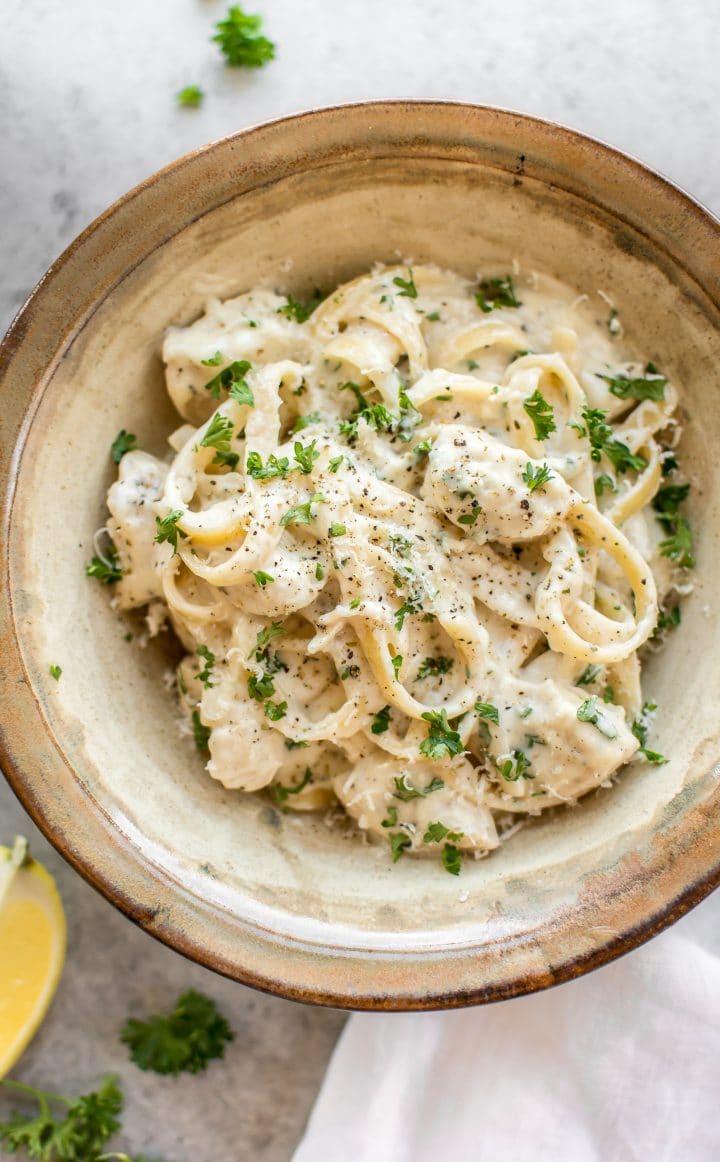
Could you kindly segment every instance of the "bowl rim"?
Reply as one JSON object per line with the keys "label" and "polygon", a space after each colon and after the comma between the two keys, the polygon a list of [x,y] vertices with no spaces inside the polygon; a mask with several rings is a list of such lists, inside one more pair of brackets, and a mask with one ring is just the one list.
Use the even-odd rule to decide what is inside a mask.
{"label": "bowl rim", "polygon": [[[419,1010],[453,1008],[521,996],[574,979],[638,947],[683,916],[720,884],[720,853],[707,863],[705,872],[669,898],[654,902],[640,922],[629,926],[585,954],[567,956],[552,966],[487,986],[444,990],[430,989],[421,994],[399,986],[389,993],[374,991],[350,994],[316,982],[300,986],[227,958],[188,933],[184,918],[201,913],[208,903],[186,891],[127,842],[78,785],[75,789],[77,801],[93,812],[95,827],[116,845],[115,865],[127,872],[133,858],[143,875],[133,868],[136,887],[145,878],[184,895],[178,917],[163,920],[132,891],[98,867],[90,843],[87,853],[66,834],[28,775],[10,722],[0,721],[0,767],[13,791],[40,831],[74,869],[118,909],[155,938],[190,959],[256,989],[291,999],[344,1009],[389,1010]],[[0,385],[11,372],[13,361],[54,283],[79,251],[134,200],[215,149],[273,129],[291,129],[299,123],[360,111],[449,109],[519,121],[570,145],[582,142],[602,160],[614,160],[675,202],[720,241],[720,219],[685,189],[631,155],[594,137],[552,120],[499,107],[462,101],[427,98],[393,98],[326,105],[260,121],[209,142],[177,158],[130,189],[91,222],[58,256],[21,305],[0,345]],[[15,447],[0,448],[3,513],[0,534],[0,564],[7,594],[3,634],[15,640],[17,633],[9,576],[8,535],[21,454],[48,366],[44,365],[22,406],[23,418]],[[31,695],[45,730],[49,730],[31,682],[21,665],[23,676]],[[58,350],[64,350],[72,336],[58,333]],[[716,308],[720,297],[702,287]],[[419,964],[413,956],[405,957],[406,966]],[[6,697],[0,682],[0,705],[5,705]],[[284,945],[275,941],[274,948],[284,955]],[[458,954],[467,958],[474,953],[469,949]],[[435,978],[442,983],[442,967]]]}

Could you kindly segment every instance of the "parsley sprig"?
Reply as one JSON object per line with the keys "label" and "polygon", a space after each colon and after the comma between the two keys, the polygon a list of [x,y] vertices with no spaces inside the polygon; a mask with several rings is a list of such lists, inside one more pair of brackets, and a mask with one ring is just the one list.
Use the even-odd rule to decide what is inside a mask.
{"label": "parsley sprig", "polygon": [[317,288],[309,300],[300,300],[295,298],[292,294],[288,294],[286,303],[277,309],[277,313],[300,324],[306,322],[310,317],[319,304],[323,301],[324,296]]}
{"label": "parsley sprig", "polygon": [[[119,1115],[123,1105],[123,1096],[114,1077],[106,1077],[96,1091],[72,1098],[13,1081],[5,1081],[1,1084],[35,1100],[38,1106],[37,1113],[33,1116],[14,1111],[6,1122],[0,1123],[0,1142],[4,1152],[24,1151],[29,1158],[45,1162],[98,1162],[104,1145],[120,1127]],[[62,1107],[62,1115],[53,1115],[53,1108]]]}
{"label": "parsley sprig", "polygon": [[276,45],[261,33],[262,19],[259,15],[246,14],[239,5],[232,5],[224,18],[216,24],[217,33],[211,40],[218,45],[228,64],[233,67],[259,68],[275,58]]}
{"label": "parsley sprig", "polygon": [[186,539],[187,535],[183,530],[177,527],[177,522],[183,515],[183,511],[179,509],[173,511],[163,518],[156,517],[156,531],[155,542],[160,543],[169,543],[176,554],[178,548],[178,536],[182,539]]}
{"label": "parsley sprig", "polygon": [[539,467],[533,468],[532,462],[528,462],[522,476],[524,482],[532,493],[542,487],[555,477],[553,475],[547,463],[545,463]]}
{"label": "parsley sprig", "polygon": [[679,511],[679,507],[687,498],[690,488],[689,483],[677,485],[666,485],[659,489],[652,502],[659,523],[668,535],[660,543],[660,552],[682,568],[689,569],[693,568],[695,563],[693,552],[693,538],[691,529],[687,520]]}
{"label": "parsley sprig", "polygon": [[422,680],[428,677],[438,677],[449,673],[454,664],[454,659],[440,655],[435,657],[426,657],[422,662],[418,670],[417,676],[417,680]]}
{"label": "parsley sprig", "polygon": [[94,577],[102,584],[110,585],[119,581],[123,574],[117,549],[113,542],[109,541],[108,546],[103,554],[94,555],[91,560],[85,567],[85,571],[88,576]]}
{"label": "parsley sprig", "polygon": [[576,429],[580,436],[587,436],[591,446],[591,459],[598,463],[604,454],[614,466],[620,475],[629,470],[642,471],[647,463],[643,456],[632,453],[628,446],[614,436],[613,428],[606,422],[607,413],[601,409],[590,408],[586,406],[581,413],[584,424],[574,421],[569,425]]}
{"label": "parsley sprig", "polygon": [[227,1021],[219,1012],[211,999],[191,989],[180,995],[170,1015],[154,1015],[144,1021],[132,1018],[127,1021],[121,1032],[120,1039],[130,1050],[131,1059],[141,1069],[174,1076],[184,1072],[195,1074],[205,1070],[210,1061],[224,1056],[226,1044],[235,1038]]}
{"label": "parsley sprig", "polygon": [[594,695],[587,699],[577,708],[576,715],[578,721],[593,725],[603,735],[610,740],[618,738],[618,731],[611,719],[606,716],[598,702],[598,698]]}
{"label": "parsley sprig", "polygon": [[394,285],[399,288],[398,292],[400,297],[407,297],[413,299],[417,299],[418,293],[414,280],[412,268],[408,268],[408,278],[404,280],[401,276],[397,276],[392,279]]}
{"label": "parsley sprig", "polygon": [[531,395],[524,400],[523,407],[533,424],[535,432],[535,438],[540,441],[546,440],[552,432],[556,431],[557,426],[555,422],[553,409],[537,388]]}
{"label": "parsley sprig", "polygon": [[282,527],[289,527],[295,525],[311,523],[315,518],[316,514],[313,510],[313,505],[326,502],[326,498],[321,493],[313,493],[308,501],[288,509],[279,522]]}
{"label": "parsley sprig", "polygon": [[640,715],[634,722],[632,726],[632,732],[640,744],[639,751],[650,764],[657,765],[664,765],[669,761],[665,756],[647,748],[649,730],[657,705],[653,703],[645,702],[642,707]]}
{"label": "parsley sprig", "polygon": [[520,749],[514,749],[510,755],[499,756],[495,761],[496,769],[506,781],[515,782],[522,778],[531,779],[535,777],[530,768],[531,764],[525,752]]}
{"label": "parsley sprig", "polygon": [[254,407],[254,397],[251,389],[244,378],[253,367],[247,360],[233,361],[217,375],[207,382],[204,386],[214,400],[219,400],[221,391],[225,390],[238,404]]}
{"label": "parsley sprig", "polygon": [[272,784],[269,789],[272,799],[278,804],[285,802],[289,796],[299,794],[307,786],[313,782],[313,774],[310,768],[306,768],[303,777],[300,782],[294,785]]}
{"label": "parsley sprig", "polygon": [[419,747],[420,753],[431,760],[436,761],[462,753],[463,745],[459,734],[455,728],[449,723],[446,710],[437,711],[427,711],[420,716],[429,723],[428,734]]}
{"label": "parsley sprig", "polygon": [[205,434],[200,442],[201,446],[215,449],[215,454],[211,462],[213,465],[226,466],[233,470],[237,465],[240,455],[230,451],[230,444],[234,428],[233,421],[228,417],[216,412]]}
{"label": "parsley sprig", "polygon": [[422,798],[443,788],[445,784],[443,779],[434,776],[425,787],[419,789],[412,786],[408,781],[407,775],[403,774],[394,778],[395,791],[393,793],[393,797],[398,799],[403,802],[408,802],[418,798]]}

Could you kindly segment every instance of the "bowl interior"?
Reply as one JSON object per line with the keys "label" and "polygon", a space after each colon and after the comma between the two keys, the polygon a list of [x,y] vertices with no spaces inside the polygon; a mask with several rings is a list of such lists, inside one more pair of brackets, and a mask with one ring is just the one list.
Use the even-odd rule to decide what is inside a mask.
{"label": "bowl interior", "polygon": [[[720,356],[716,308],[664,241],[608,208],[604,196],[579,195],[528,162],[521,177],[512,158],[439,155],[437,147],[372,151],[372,134],[365,157],[339,152],[319,165],[288,164],[284,177],[237,191],[185,225],[171,200],[157,209],[183,226],[152,249],[142,241],[152,228],[139,211],[133,220],[138,261],[110,286],[93,289],[89,310],[58,346],[38,393],[19,457],[9,542],[10,592],[24,671],[50,739],[38,780],[50,780],[60,758],[89,810],[101,813],[129,861],[154,883],[161,908],[179,894],[238,931],[235,960],[242,962],[242,931],[268,933],[281,945],[383,953],[473,948],[482,959],[517,941],[542,945],[549,931],[560,928],[567,956],[578,957],[596,947],[601,937],[638,922],[642,908],[620,914],[606,903],[642,878],[679,817],[715,790],[709,773],[717,754],[719,620],[715,586],[720,480],[713,470],[720,431],[717,397]],[[665,767],[630,767],[614,788],[591,795],[574,810],[556,812],[517,833],[493,858],[466,865],[458,881],[431,862],[405,860],[392,867],[386,850],[343,837],[318,818],[281,813],[262,798],[224,790],[205,774],[201,760],[178,730],[174,698],[163,683],[171,652],[162,638],[144,649],[124,638],[130,627],[110,606],[111,593],[84,577],[95,531],[104,521],[104,495],[112,477],[108,446],[121,426],[137,434],[140,446],[159,453],[175,421],[163,387],[160,349],[164,327],[196,319],[209,295],[226,297],[260,284],[299,294],[317,285],[328,288],[380,261],[434,262],[469,275],[511,264],[555,275],[584,293],[604,290],[620,312],[629,342],[679,383],[686,420],[681,457],[692,479],[698,546],[695,591],[684,604],[682,627],[644,669],[644,695],[659,705],[655,743],[671,760]],[[83,814],[62,823],[77,847]],[[613,177],[598,154],[598,192]],[[647,913],[653,908],[651,876],[643,887]],[[59,684],[47,674],[51,662],[63,666]],[[186,180],[203,180],[201,163]]]}

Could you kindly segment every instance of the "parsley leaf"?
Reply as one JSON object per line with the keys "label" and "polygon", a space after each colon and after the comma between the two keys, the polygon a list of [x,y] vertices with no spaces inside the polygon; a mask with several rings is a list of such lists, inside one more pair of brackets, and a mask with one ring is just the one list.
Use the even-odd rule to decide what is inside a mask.
{"label": "parsley leaf", "polygon": [[499,725],[499,712],[497,707],[492,704],[487,704],[479,701],[475,703],[474,708],[479,717],[484,720],[487,720]]}
{"label": "parsley leaf", "polygon": [[[5,1152],[25,1151],[30,1158],[45,1162],[90,1162],[98,1158],[106,1142],[120,1127],[118,1116],[122,1109],[123,1097],[114,1077],[106,1077],[96,1091],[73,1098],[56,1095],[22,1083],[7,1080],[1,1084],[37,1099],[40,1108],[34,1118],[14,1111],[8,1121],[0,1124],[0,1143]],[[65,1106],[64,1116],[56,1119],[51,1112],[52,1104]]]}
{"label": "parsley leaf", "polygon": [[659,612],[657,624],[652,637],[657,637],[665,631],[673,629],[681,624],[681,610],[679,606],[675,605],[668,611],[662,608]]}
{"label": "parsley leaf", "polygon": [[508,275],[503,278],[484,279],[480,282],[478,290],[475,294],[476,302],[484,313],[488,313],[494,309],[505,307],[516,308],[522,305],[515,295],[512,277]]}
{"label": "parsley leaf", "polygon": [[391,708],[387,705],[376,713],[373,717],[371,728],[372,733],[376,735],[382,734],[388,730],[391,719]]}
{"label": "parsley leaf", "polygon": [[581,436],[588,436],[591,446],[591,458],[598,463],[604,453],[620,475],[629,470],[642,471],[646,466],[646,460],[640,455],[632,453],[628,446],[614,437],[612,427],[606,423],[607,413],[600,409],[584,407],[581,414],[586,426],[574,422],[570,425],[575,427]]}
{"label": "parsley leaf", "polygon": [[179,91],[176,95],[176,100],[182,107],[195,108],[200,107],[205,95],[201,87],[196,84],[190,84]]}
{"label": "parsley leaf", "polygon": [[660,542],[660,553],[675,562],[682,568],[689,569],[694,567],[693,542],[692,531],[687,521],[679,512],[679,506],[686,500],[691,486],[687,483],[680,485],[667,485],[660,488],[652,502],[658,520],[668,536]]}
{"label": "parsley leaf", "polygon": [[401,832],[392,832],[388,837],[391,849],[393,863],[397,862],[403,854],[406,848],[410,847],[412,842],[411,838],[407,833]]}
{"label": "parsley leaf", "polygon": [[581,704],[577,709],[576,716],[579,721],[595,726],[600,733],[610,740],[617,738],[618,732],[613,722],[604,715],[596,697],[593,695]]}
{"label": "parsley leaf", "polygon": [[203,724],[200,718],[199,712],[196,709],[192,714],[192,722],[194,739],[196,747],[200,752],[206,752],[209,747],[209,741],[211,730]]}
{"label": "parsley leaf", "polygon": [[454,663],[454,659],[444,656],[438,656],[436,657],[426,657],[420,665],[417,676],[417,680],[421,680],[430,676],[435,677],[447,674],[453,667]]}
{"label": "parsley leaf", "polygon": [[325,502],[325,497],[319,493],[314,493],[307,502],[290,508],[283,516],[279,522],[282,527],[286,527],[299,524],[310,524],[315,518],[315,514],[312,510],[312,506],[317,503],[321,503]]}
{"label": "parsley leaf", "polygon": [[60,665],[56,664],[51,664],[49,667],[49,672],[51,676],[55,681],[59,681],[62,674],[62,669]]}
{"label": "parsley leaf", "polygon": [[268,700],[265,704],[264,709],[265,715],[272,721],[278,721],[285,717],[287,712],[287,701],[277,702]]}
{"label": "parsley leaf", "polygon": [[225,390],[238,404],[243,404],[254,407],[254,399],[252,391],[246,382],[244,377],[253,367],[246,359],[232,363],[204,385],[213,399],[219,400],[221,390]]}
{"label": "parsley leaf", "polygon": [[423,836],[423,843],[436,843],[441,842],[446,838],[453,842],[458,842],[464,837],[464,833],[453,831],[440,822],[431,822],[428,826]]}
{"label": "parsley leaf", "polygon": [[274,682],[271,673],[266,672],[259,676],[253,673],[249,676],[247,685],[249,694],[254,700],[262,702],[271,697],[275,692]]}
{"label": "parsley leaf", "polygon": [[322,420],[322,415],[318,410],[299,416],[296,420],[293,426],[288,434],[293,435],[309,426]]}
{"label": "parsley leaf", "polygon": [[542,487],[547,483],[555,478],[546,462],[535,470],[529,461],[522,475],[523,480],[532,492]]}
{"label": "parsley leaf", "polygon": [[443,866],[448,873],[456,876],[460,874],[462,863],[462,855],[459,849],[453,844],[448,842],[444,844],[441,854],[441,859]]}
{"label": "parsley leaf", "polygon": [[346,526],[341,523],[333,522],[329,527],[329,535],[332,537],[338,537],[346,534]]}
{"label": "parsley leaf", "polygon": [[234,427],[233,421],[219,412],[214,415],[208,429],[199,444],[204,447],[214,448],[216,452],[211,464],[226,465],[233,469],[237,466],[239,455],[230,451],[230,443]]}
{"label": "parsley leaf", "polygon": [[420,753],[431,760],[435,761],[462,753],[463,746],[459,733],[449,724],[446,711],[444,709],[440,711],[427,711],[420,716],[429,723],[428,735],[420,745]]}
{"label": "parsley leaf", "polygon": [[414,787],[408,782],[406,773],[402,775],[394,778],[395,791],[393,793],[393,797],[398,799],[403,802],[407,802],[417,798],[421,798],[441,789],[445,786],[444,780],[434,776],[427,785],[422,789],[418,789]]}
{"label": "parsley leaf", "polygon": [[111,540],[104,555],[95,555],[85,567],[86,574],[99,580],[101,584],[113,584],[120,580],[123,574],[120,564],[118,552],[114,544]]}
{"label": "parsley leaf", "polygon": [[[310,768],[306,768],[302,780],[293,786],[289,786],[281,784],[272,784],[269,789],[271,796],[276,803],[280,803],[285,802],[290,795],[297,795],[307,786],[313,782],[313,775]],[[298,746],[303,744],[299,742]]]}
{"label": "parsley leaf", "polygon": [[316,289],[315,293],[309,300],[303,301],[297,299],[291,294],[287,294],[287,302],[282,306],[277,309],[277,313],[300,324],[305,323],[320,303],[322,302],[324,297],[320,291]]}
{"label": "parsley leaf", "polygon": [[534,779],[534,775],[530,769],[530,761],[522,750],[515,749],[509,756],[499,756],[495,761],[495,766],[503,778],[507,781],[515,782],[521,778]]}
{"label": "parsley leaf", "polygon": [[309,445],[305,446],[299,441],[294,442],[294,456],[300,470],[304,474],[310,474],[312,471],[313,463],[318,459],[320,454],[316,449],[316,442],[314,439]]}
{"label": "parsley leaf", "polygon": [[262,17],[246,14],[239,5],[233,5],[227,12],[225,19],[216,24],[217,33],[212,39],[219,47],[228,65],[235,67],[252,68],[259,68],[275,58],[276,45],[261,33]]}
{"label": "parsley leaf", "polygon": [[646,370],[646,377],[631,377],[622,372],[615,376],[598,375],[609,385],[610,393],[623,400],[630,398],[640,401],[645,400],[652,400],[657,401],[664,400],[664,389],[668,382],[667,378],[656,371],[652,364],[648,364]]}
{"label": "parsley leaf", "polygon": [[122,428],[111,445],[111,455],[115,464],[119,464],[124,455],[130,451],[135,450],[137,439],[135,435]]}
{"label": "parsley leaf", "polygon": [[276,637],[284,635],[285,631],[281,624],[273,621],[270,625],[259,631],[256,638],[256,646],[250,651],[249,658],[255,651],[256,660],[260,661],[262,654],[269,642]]}
{"label": "parsley leaf", "polygon": [[329,461],[329,469],[332,473],[336,473],[341,465],[344,458],[343,454],[333,458]]}
{"label": "parsley leaf", "polygon": [[535,432],[535,438],[540,441],[546,440],[552,432],[557,430],[553,410],[537,388],[532,394],[524,400],[523,407],[533,424]]}
{"label": "parsley leaf", "polygon": [[602,496],[605,489],[615,492],[619,491],[612,476],[608,474],[602,473],[594,480],[594,490],[597,497]]}
{"label": "parsley leaf", "polygon": [[256,582],[261,589],[265,588],[267,584],[272,584],[275,580],[273,576],[262,570],[253,571],[253,576]]}
{"label": "parsley leaf", "polygon": [[408,280],[399,276],[393,277],[393,284],[399,288],[399,296],[413,299],[417,299],[418,294],[413,275],[412,268],[408,268]]}
{"label": "parsley leaf", "polygon": [[182,539],[186,539],[187,535],[183,530],[177,527],[177,522],[183,515],[183,511],[179,509],[173,511],[164,518],[156,517],[156,530],[155,542],[160,543],[168,542],[172,547],[175,554],[178,549],[178,536]]}
{"label": "parsley leaf", "polygon": [[657,708],[656,704],[645,702],[642,707],[640,715],[633,723],[632,732],[640,744],[639,751],[645,757],[647,761],[654,765],[663,765],[669,761],[666,757],[647,748],[647,743],[650,724],[653,715]]}
{"label": "parsley leaf", "polygon": [[396,630],[400,631],[403,628],[405,617],[421,611],[422,607],[418,599],[408,599],[395,611],[394,623]]}
{"label": "parsley leaf", "polygon": [[226,1043],[231,1042],[234,1036],[227,1021],[219,1012],[211,999],[191,989],[179,997],[172,1012],[168,1016],[154,1015],[144,1021],[132,1018],[126,1021],[119,1038],[130,1050],[131,1059],[139,1068],[160,1074],[176,1076],[183,1072],[195,1074],[204,1071],[211,1060],[224,1057]]}
{"label": "parsley leaf", "polygon": [[214,355],[206,359],[201,359],[200,361],[203,366],[211,366],[213,367],[218,366],[223,362],[224,358],[223,354],[218,349],[214,354]]}

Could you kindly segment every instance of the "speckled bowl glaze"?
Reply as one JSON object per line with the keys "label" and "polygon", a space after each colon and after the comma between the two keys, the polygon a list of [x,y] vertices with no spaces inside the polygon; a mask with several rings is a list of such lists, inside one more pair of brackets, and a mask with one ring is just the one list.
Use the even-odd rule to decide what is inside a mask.
{"label": "speckled bowl glaze", "polygon": [[[720,606],[717,589],[719,508],[720,227],[697,203],[631,159],[566,129],[512,113],[451,103],[391,102],[319,110],[245,131],[182,159],[130,193],[89,228],[47,273],[13,325],[1,350],[2,656],[0,671],[2,761],[11,785],[40,827],[77,870],[152,935],[221,973],[292,998],[329,1005],[381,1009],[448,1007],[512,997],[572,978],[643,942],[701,899],[720,880],[719,710]],[[392,867],[386,850],[345,838],[317,818],[281,814],[261,798],[228,792],[205,776],[201,760],[177,731],[175,702],[161,681],[167,660],[160,643],[143,651],[127,641],[106,591],[83,575],[111,476],[108,447],[120,426],[137,433],[141,445],[158,452],[173,422],[163,388],[159,345],[166,325],[193,321],[209,293],[226,296],[260,283],[300,293],[354,276],[376,261],[401,257],[441,264],[465,273],[516,258],[587,290],[605,289],[620,310],[628,337],[680,383],[688,417],[683,456],[694,477],[694,518],[698,534],[697,589],[684,608],[682,628],[647,666],[644,689],[662,708],[655,745],[672,758],[664,767],[629,769],[616,788],[591,795],[574,810],[556,813],[519,833],[490,859],[467,865],[457,880],[434,863],[407,859]],[[51,662],[63,666],[60,683],[48,675]]]}

